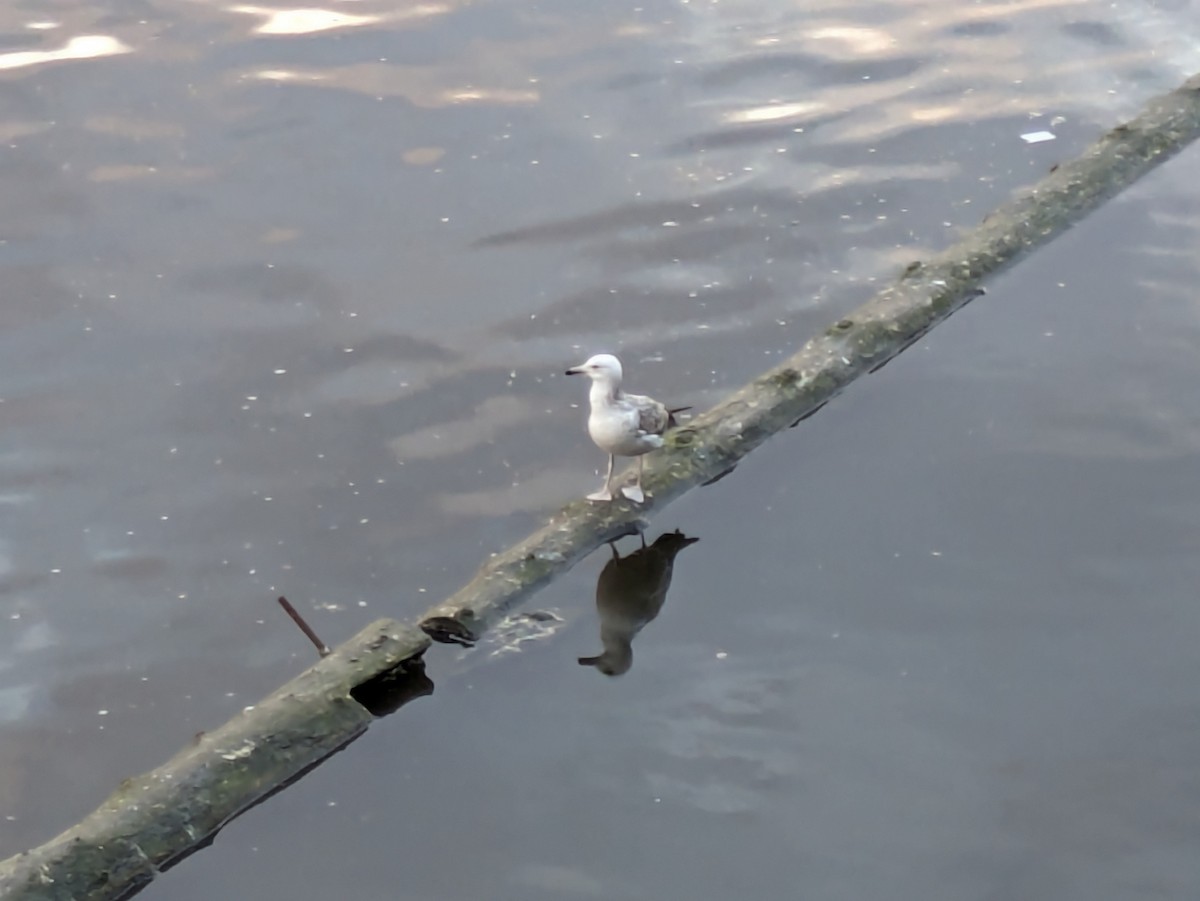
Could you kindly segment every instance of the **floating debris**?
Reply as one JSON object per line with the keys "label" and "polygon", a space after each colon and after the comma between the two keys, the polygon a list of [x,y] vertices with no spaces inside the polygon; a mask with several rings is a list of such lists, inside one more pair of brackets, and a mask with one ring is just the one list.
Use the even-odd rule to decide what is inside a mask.
{"label": "floating debris", "polygon": [[1033,144],[1038,143],[1055,140],[1056,135],[1048,131],[1038,131],[1034,132],[1026,133],[1020,136],[1022,140],[1029,144]]}

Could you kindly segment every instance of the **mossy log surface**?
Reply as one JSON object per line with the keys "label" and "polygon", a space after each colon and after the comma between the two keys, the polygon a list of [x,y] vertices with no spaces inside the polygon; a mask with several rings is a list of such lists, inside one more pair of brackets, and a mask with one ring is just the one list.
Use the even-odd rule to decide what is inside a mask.
{"label": "mossy log surface", "polygon": [[609,503],[573,502],[526,540],[489,560],[470,583],[425,614],[420,625],[437,641],[473,640],[516,605],[604,543],[643,527],[647,518],[685,492],[722,476],[767,438],[815,412],[859,376],[876,370],[980,293],[982,282],[1046,243],[1200,136],[1200,78],[1198,74],[1173,91],[1152,100],[1138,117],[1111,130],[1076,159],[1060,165],[1036,185],[994,211],[961,241],[929,260],[910,264],[900,276],[857,310],[805,344],[797,353],[668,436],[666,448],[647,457],[644,484],[650,497],[640,506],[623,499]]}
{"label": "mossy log surface", "polygon": [[293,680],[212,732],[198,734],[192,743],[159,769],[125,780],[104,804],[75,826],[45,844],[0,863],[0,897],[8,901],[107,901],[130,897],[151,882],[157,874],[211,841],[220,828],[240,813],[287,784],[361,735],[372,721],[381,682],[400,684],[400,703],[432,690],[421,674],[420,658],[430,640],[413,626],[382,619],[367,627]]}

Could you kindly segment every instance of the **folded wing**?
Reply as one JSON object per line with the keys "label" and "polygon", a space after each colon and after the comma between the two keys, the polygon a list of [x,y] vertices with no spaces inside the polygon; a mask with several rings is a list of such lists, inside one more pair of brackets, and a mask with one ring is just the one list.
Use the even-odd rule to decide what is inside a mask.
{"label": "folded wing", "polygon": [[655,435],[661,435],[673,423],[670,411],[661,403],[650,397],[626,394],[626,399],[634,404],[639,416],[639,429],[646,434]]}

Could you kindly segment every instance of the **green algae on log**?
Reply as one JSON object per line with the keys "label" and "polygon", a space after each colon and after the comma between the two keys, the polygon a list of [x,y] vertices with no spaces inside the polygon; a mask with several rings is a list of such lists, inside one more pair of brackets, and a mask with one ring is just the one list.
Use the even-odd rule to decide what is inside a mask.
{"label": "green algae on log", "polygon": [[1138,117],[1111,130],[1075,160],[1057,166],[1046,178],[999,208],[960,241],[929,260],[915,262],[864,305],[804,345],[796,354],[667,437],[666,447],[648,456],[643,483],[649,497],[640,507],[622,499],[600,505],[578,500],[557,513],[546,526],[488,561],[470,583],[426,613],[420,625],[436,640],[470,642],[519,603],[604,543],[644,527],[647,517],[689,490],[720,478],[767,438],[811,415],[853,380],[879,368],[981,292],[981,281],[1045,244],[1200,136],[1200,78],[1197,74],[1176,90],[1151,100]]}
{"label": "green algae on log", "polygon": [[101,806],[75,826],[45,844],[0,863],[0,896],[7,901],[111,901],[135,895],[160,872],[207,844],[227,822],[312,768],[365,732],[375,714],[387,710],[379,689],[383,683],[392,682],[391,707],[430,692],[433,686],[424,677],[420,658],[430,640],[413,626],[386,619],[371,624],[293,680],[211,733],[198,733],[191,745],[156,770],[125,780]]}

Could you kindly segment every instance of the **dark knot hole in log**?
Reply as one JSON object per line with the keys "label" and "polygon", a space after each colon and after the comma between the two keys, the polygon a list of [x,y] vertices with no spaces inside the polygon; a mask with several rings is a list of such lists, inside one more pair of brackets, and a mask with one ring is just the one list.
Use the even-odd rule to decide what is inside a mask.
{"label": "dark knot hole in log", "polygon": [[435,686],[426,674],[423,659],[419,656],[405,660],[397,666],[353,687],[350,693],[352,698],[375,717],[382,717],[394,712],[404,705],[418,698],[431,695]]}

